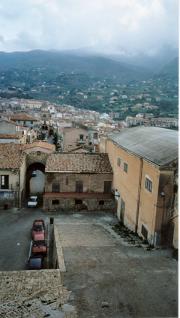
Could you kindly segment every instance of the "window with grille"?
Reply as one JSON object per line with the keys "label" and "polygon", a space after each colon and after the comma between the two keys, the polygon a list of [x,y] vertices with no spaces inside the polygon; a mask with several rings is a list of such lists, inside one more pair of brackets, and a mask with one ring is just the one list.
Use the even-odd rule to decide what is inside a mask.
{"label": "window with grille", "polygon": [[152,181],[146,177],[145,180],[145,188],[150,192],[152,192]]}
{"label": "window with grille", "polygon": [[60,192],[60,183],[56,182],[53,182],[52,185],[52,192]]}
{"label": "window with grille", "polygon": [[9,175],[1,175],[0,181],[1,189],[9,189]]}

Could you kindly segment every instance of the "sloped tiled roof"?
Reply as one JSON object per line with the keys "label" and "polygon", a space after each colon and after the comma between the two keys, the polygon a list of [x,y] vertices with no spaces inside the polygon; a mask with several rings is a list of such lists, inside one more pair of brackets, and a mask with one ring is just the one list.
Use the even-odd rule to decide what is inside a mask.
{"label": "sloped tiled roof", "polygon": [[0,139],[19,139],[22,137],[22,133],[21,135],[19,134],[0,134]]}
{"label": "sloped tiled roof", "polygon": [[18,113],[20,114],[15,114],[10,117],[11,120],[14,121],[18,120],[23,121],[37,121],[37,119],[33,117],[32,116],[25,113]]}
{"label": "sloped tiled roof", "polygon": [[46,163],[46,167],[45,171],[48,172],[54,171],[55,172],[63,172],[84,173],[112,173],[112,169],[109,160],[108,155],[103,153],[99,154],[79,153],[62,153],[58,154],[51,154],[48,158]]}
{"label": "sloped tiled roof", "polygon": [[138,127],[125,129],[119,133],[111,134],[107,137],[120,147],[124,149],[129,152],[133,153],[156,164],[160,166],[165,165],[177,159],[178,157],[178,132],[173,130],[163,128],[155,127],[146,127],[142,127]]}
{"label": "sloped tiled roof", "polygon": [[55,149],[55,145],[53,144],[47,143],[49,142],[41,141],[37,141],[29,144],[25,144],[24,147],[25,151],[26,149],[30,149],[36,147],[44,148],[50,150],[54,151]]}
{"label": "sloped tiled roof", "polygon": [[0,144],[0,169],[18,169],[21,165],[22,162],[25,155],[22,150],[23,150],[23,146],[18,144],[10,143],[6,144]]}

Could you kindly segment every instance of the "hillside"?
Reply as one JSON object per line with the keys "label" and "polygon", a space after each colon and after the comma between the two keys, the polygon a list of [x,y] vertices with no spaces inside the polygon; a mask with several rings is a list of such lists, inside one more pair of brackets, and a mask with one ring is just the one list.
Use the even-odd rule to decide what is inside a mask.
{"label": "hillside", "polygon": [[56,75],[60,73],[85,73],[93,77],[101,77],[116,78],[121,82],[128,81],[140,79],[143,79],[149,76],[149,72],[142,69],[142,68],[126,64],[126,63],[113,60],[109,58],[98,56],[79,56],[72,53],[65,52],[51,51],[47,51],[35,50],[37,51],[23,52],[16,52],[10,53],[0,52],[0,71],[18,70],[27,71],[33,68],[37,68],[42,69],[44,73],[48,74],[49,72],[50,78],[52,73]]}

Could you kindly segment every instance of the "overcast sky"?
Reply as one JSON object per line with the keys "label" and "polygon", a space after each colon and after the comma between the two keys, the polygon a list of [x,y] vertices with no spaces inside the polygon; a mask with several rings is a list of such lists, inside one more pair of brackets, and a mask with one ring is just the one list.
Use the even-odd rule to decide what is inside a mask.
{"label": "overcast sky", "polygon": [[137,50],[154,54],[162,45],[169,45],[173,47],[177,47],[178,35],[178,0],[0,0],[0,51],[7,51],[41,49],[55,49],[59,50],[66,49],[89,48],[99,51],[112,53],[129,51],[132,53]]}

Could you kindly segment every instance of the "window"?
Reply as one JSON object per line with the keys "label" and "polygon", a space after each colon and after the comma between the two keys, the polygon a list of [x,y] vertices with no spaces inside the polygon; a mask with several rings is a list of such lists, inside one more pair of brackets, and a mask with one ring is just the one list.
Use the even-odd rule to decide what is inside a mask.
{"label": "window", "polygon": [[81,204],[82,204],[82,200],[75,199],[75,203],[76,205]]}
{"label": "window", "polygon": [[76,181],[76,192],[80,193],[83,192],[83,182],[81,181]]}
{"label": "window", "polygon": [[104,193],[111,193],[112,182],[110,181],[104,181]]}
{"label": "window", "polygon": [[128,164],[126,163],[124,163],[124,170],[127,174],[128,170]]}
{"label": "window", "polygon": [[52,200],[52,205],[59,205],[59,200]]}
{"label": "window", "polygon": [[102,200],[100,200],[99,203],[99,205],[104,205],[104,201]]}
{"label": "window", "polygon": [[150,192],[152,192],[152,181],[146,177],[145,180],[145,188]]}
{"label": "window", "polygon": [[147,239],[148,237],[148,232],[144,225],[142,225],[141,232],[144,238]]}
{"label": "window", "polygon": [[60,184],[57,182],[53,182],[52,185],[52,192],[60,192]]}
{"label": "window", "polygon": [[121,159],[119,158],[117,158],[117,165],[120,166],[121,164]]}
{"label": "window", "polygon": [[1,189],[9,189],[9,175],[1,175],[0,181],[1,185]]}
{"label": "window", "polygon": [[69,184],[68,179],[68,177],[66,177],[66,185],[68,185]]}

